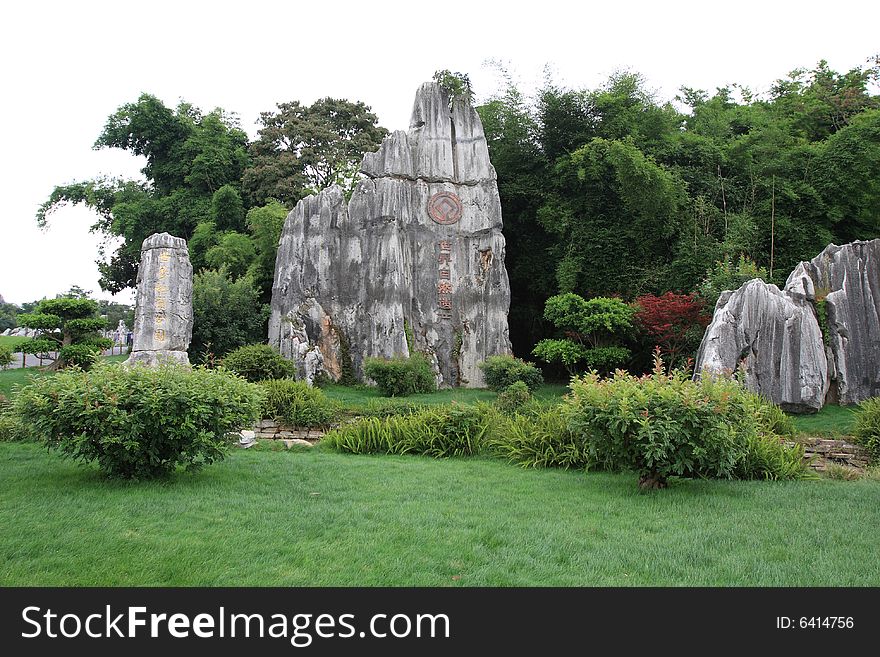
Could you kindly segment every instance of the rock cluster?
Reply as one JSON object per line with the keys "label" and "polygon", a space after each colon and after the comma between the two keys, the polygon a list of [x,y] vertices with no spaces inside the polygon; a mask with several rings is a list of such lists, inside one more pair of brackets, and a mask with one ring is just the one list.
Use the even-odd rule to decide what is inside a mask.
{"label": "rock cluster", "polygon": [[483,379],[477,364],[490,355],[510,353],[507,318],[510,298],[500,204],[495,176],[479,116],[466,100],[452,97],[436,83],[425,83],[416,94],[409,132],[397,131],[386,138],[378,152],[365,155],[360,169],[367,177],[358,184],[348,204],[339,186],[303,199],[287,217],[278,248],[269,327],[269,342],[297,364],[300,379],[310,380],[320,371],[337,380],[346,372],[363,379],[363,359],[370,356],[390,357],[422,352],[431,360],[440,386],[481,386]]}
{"label": "rock cluster", "polygon": [[140,364],[155,366],[163,362],[189,363],[187,352],[191,338],[193,318],[192,311],[192,269],[185,240],[166,233],[158,233],[150,236],[143,242],[138,273],[132,352],[126,364]]}
{"label": "rock cluster", "polygon": [[716,306],[713,318],[705,333],[697,358],[695,377],[705,372],[729,373],[740,367],[744,369],[746,385],[793,413],[816,411],[829,401],[852,404],[880,394],[880,244],[879,240],[859,241],[842,246],[830,245],[812,261],[800,263],[789,276],[783,291],[758,279],[751,280],[735,291],[723,293]]}

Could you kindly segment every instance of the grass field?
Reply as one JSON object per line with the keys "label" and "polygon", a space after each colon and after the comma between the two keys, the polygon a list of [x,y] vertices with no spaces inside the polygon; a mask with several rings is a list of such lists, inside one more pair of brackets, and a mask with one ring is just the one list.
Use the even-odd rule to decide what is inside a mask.
{"label": "grass field", "polygon": [[[32,376],[44,376],[49,373],[44,369],[32,367],[26,368],[17,368],[0,371],[0,393],[9,398],[14,392],[14,386],[26,384]],[[120,362],[128,358],[127,353],[122,355],[108,356],[102,359],[109,362]]]}
{"label": "grass field", "polygon": [[765,482],[675,481],[669,490],[640,495],[632,476],[552,470],[525,470],[497,461],[477,459],[434,460],[420,457],[370,457],[335,454],[319,448],[307,451],[236,450],[228,460],[194,475],[179,474],[171,481],[128,483],[103,480],[96,470],[65,461],[32,444],[2,443],[0,451],[0,585],[211,585],[327,586],[331,585],[454,586],[561,585],[880,586],[880,482]]}
{"label": "grass field", "polygon": [[800,432],[810,435],[850,435],[857,408],[856,406],[849,406],[827,405],[816,414],[800,415],[792,415],[796,427]]}
{"label": "grass field", "polygon": [[7,336],[0,336],[0,346],[6,346],[10,348],[13,352],[16,352],[20,343],[25,342],[32,338],[19,337]]}
{"label": "grass field", "polygon": [[[434,393],[418,394],[395,398],[407,402],[425,404],[440,404],[455,401],[459,403],[470,403],[478,401],[492,401],[497,397],[497,393],[484,389],[474,389],[458,388],[456,389],[445,389]],[[334,385],[329,385],[323,389],[327,396],[344,404],[353,405],[367,404],[373,400],[384,400],[389,398],[381,396],[377,388],[363,386],[349,387]],[[542,399],[548,399],[559,398],[568,392],[568,387],[564,385],[547,384],[540,387],[535,393],[535,397]]]}

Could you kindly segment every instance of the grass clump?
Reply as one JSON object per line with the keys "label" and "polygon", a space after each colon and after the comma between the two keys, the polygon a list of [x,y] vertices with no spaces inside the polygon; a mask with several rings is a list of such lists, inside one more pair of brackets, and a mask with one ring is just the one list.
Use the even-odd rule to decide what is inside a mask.
{"label": "grass clump", "polygon": [[880,397],[875,397],[859,404],[853,429],[853,434],[856,441],[868,450],[873,461],[880,461]]}
{"label": "grass clump", "polygon": [[469,406],[455,404],[445,407],[428,408],[408,415],[393,415],[385,418],[369,417],[336,428],[324,437],[322,444],[339,451],[361,454],[416,454],[436,457],[471,456],[481,452],[484,437],[489,428],[491,414],[484,405]]}
{"label": "grass clump", "polygon": [[261,409],[262,417],[275,419],[293,427],[325,427],[332,423],[339,414],[339,410],[320,389],[314,388],[303,382],[286,379],[262,381],[260,386],[265,394]]}

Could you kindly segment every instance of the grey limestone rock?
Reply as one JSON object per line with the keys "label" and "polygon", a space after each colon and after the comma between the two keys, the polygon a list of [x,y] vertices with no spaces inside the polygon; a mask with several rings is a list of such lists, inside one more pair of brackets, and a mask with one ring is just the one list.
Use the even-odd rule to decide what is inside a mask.
{"label": "grey limestone rock", "polygon": [[192,332],[192,269],[185,240],[166,233],[158,233],[150,236],[143,242],[138,276],[132,352],[126,364],[140,364],[155,366],[163,362],[189,363],[187,354]]}
{"label": "grey limestone rock", "polygon": [[851,405],[880,393],[880,244],[879,240],[859,241],[841,246],[831,245],[809,262],[802,262],[790,273],[783,291],[756,279],[748,282],[735,292],[724,292],[716,305],[712,321],[706,331],[697,357],[695,377],[707,371],[715,373],[730,372],[741,366],[745,369],[746,385],[788,410],[799,412],[819,410],[829,400]]}
{"label": "grey limestone rock", "polygon": [[361,171],[366,175],[346,204],[342,190],[335,186],[300,201],[287,217],[278,248],[268,340],[297,364],[301,378],[309,380],[320,369],[336,380],[350,364],[356,377],[363,378],[363,359],[369,356],[405,356],[415,351],[427,354],[442,386],[481,386],[484,378],[476,365],[490,355],[510,353],[507,318],[510,300],[500,202],[494,173],[480,119],[468,102],[451,98],[438,84],[426,83],[417,90],[409,132],[397,131],[387,137],[377,152],[364,155]]}
{"label": "grey limestone rock", "polygon": [[825,326],[830,364],[830,380],[829,401],[838,401],[843,404],[852,404],[880,395],[880,266],[880,239],[868,241],[856,241],[842,246],[830,245],[811,261],[800,263],[788,278],[786,288],[803,287],[805,297],[817,304],[824,302],[826,320]]}

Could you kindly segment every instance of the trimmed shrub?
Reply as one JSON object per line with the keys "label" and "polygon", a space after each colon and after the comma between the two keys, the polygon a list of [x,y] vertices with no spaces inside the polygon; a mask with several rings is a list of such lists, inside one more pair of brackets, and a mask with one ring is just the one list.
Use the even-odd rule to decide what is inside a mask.
{"label": "trimmed shrub", "polygon": [[63,370],[54,376],[37,378],[19,391],[14,403],[15,413],[26,421],[26,434],[66,456],[82,462],[96,462],[103,473],[115,477],[138,479],[167,475],[180,465],[192,471],[224,457],[230,441],[229,434],[254,422],[258,417],[263,393],[259,388],[227,372],[185,368],[168,365],[156,369],[101,364],[89,371]]}
{"label": "trimmed shrub", "polygon": [[100,349],[94,345],[89,343],[78,343],[69,345],[62,347],[59,353],[59,361],[63,367],[76,367],[82,370],[88,370],[99,360],[100,354]]}
{"label": "trimmed shrub", "polygon": [[478,453],[489,427],[491,412],[483,405],[453,405],[428,408],[409,415],[399,415],[382,418],[365,418],[339,427],[328,433],[321,442],[331,448],[340,451],[362,454],[386,453],[391,454],[417,454],[435,457],[468,456]]}
{"label": "trimmed shrub", "polygon": [[494,405],[503,412],[512,414],[529,402],[532,398],[531,392],[525,382],[521,381],[515,381],[498,395]]}
{"label": "trimmed shrub", "polygon": [[407,358],[400,357],[391,359],[377,358],[367,358],[364,362],[364,372],[367,377],[375,381],[382,394],[390,397],[433,392],[437,389],[435,376],[430,364],[425,357],[420,354],[415,354]]}
{"label": "trimmed shrub", "polygon": [[13,359],[13,353],[11,348],[7,345],[0,345],[0,369],[5,369],[12,363]]}
{"label": "trimmed shrub", "polygon": [[[795,452],[785,447],[773,433],[764,428],[755,407],[761,400],[733,380],[704,376],[700,381],[692,381],[681,372],[666,373],[658,357],[653,374],[637,378],[621,371],[604,380],[592,373],[573,380],[571,385],[572,393],[568,401],[573,407],[569,423],[570,429],[588,444],[590,466],[614,470],[636,470],[640,476],[640,486],[644,488],[665,487],[668,476],[731,478],[735,477],[790,478],[801,474],[802,466],[794,473]],[[763,415],[776,416],[772,410]]]}
{"label": "trimmed shrub", "polygon": [[880,396],[859,403],[853,429],[854,439],[869,451],[873,461],[880,460]]}
{"label": "trimmed shrub", "polygon": [[490,357],[478,365],[483,371],[486,384],[489,389],[498,392],[502,392],[512,384],[518,381],[525,383],[529,391],[533,391],[543,383],[543,376],[540,370],[533,364],[512,356],[499,355]]}
{"label": "trimmed shrub", "polygon": [[590,462],[588,445],[583,435],[569,431],[566,413],[569,407],[557,405],[542,410],[534,415],[517,414],[505,422],[501,422],[488,444],[492,453],[524,467],[554,467],[580,469],[586,469]]}
{"label": "trimmed shrub", "polygon": [[283,357],[271,345],[263,344],[255,344],[241,347],[229,353],[222,359],[222,363],[225,368],[241,376],[252,383],[266,380],[290,378],[295,376],[296,370],[294,364]]}
{"label": "trimmed shrub", "polygon": [[333,421],[337,414],[337,409],[321,390],[309,386],[305,383],[288,379],[262,381],[260,385],[265,394],[261,412],[263,417],[276,419],[294,427],[325,427]]}

